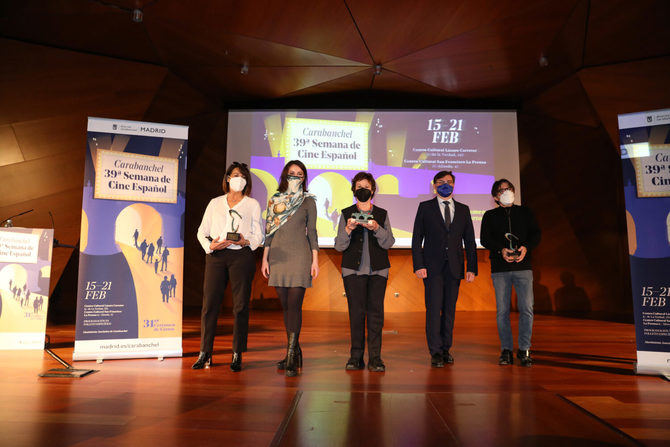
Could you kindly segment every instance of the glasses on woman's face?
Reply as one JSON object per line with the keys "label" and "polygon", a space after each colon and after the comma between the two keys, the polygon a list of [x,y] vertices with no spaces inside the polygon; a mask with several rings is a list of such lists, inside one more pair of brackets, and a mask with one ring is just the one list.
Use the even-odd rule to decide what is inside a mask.
{"label": "glasses on woman's face", "polygon": [[502,188],[498,190],[498,194],[501,194],[507,191],[513,191],[512,188],[508,187],[504,188]]}
{"label": "glasses on woman's face", "polygon": [[293,170],[292,169],[288,171],[288,175],[302,178],[304,177],[304,174],[301,169],[297,169]]}

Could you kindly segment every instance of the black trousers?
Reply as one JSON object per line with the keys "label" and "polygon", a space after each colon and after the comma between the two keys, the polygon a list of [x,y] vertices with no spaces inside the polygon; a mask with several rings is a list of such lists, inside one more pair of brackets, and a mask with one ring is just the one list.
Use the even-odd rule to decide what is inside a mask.
{"label": "black trousers", "polygon": [[212,352],[216,328],[217,319],[228,281],[230,280],[232,292],[234,321],[233,336],[233,352],[245,352],[247,348],[247,341],[249,321],[249,304],[251,292],[251,288],[256,266],[255,257],[249,246],[238,250],[227,249],[216,251],[206,256],[203,301],[201,324],[201,352]]}
{"label": "black trousers", "polygon": [[445,260],[442,270],[429,272],[427,278],[424,279],[426,315],[426,334],[428,347],[431,355],[440,354],[451,349],[453,342],[453,332],[456,303],[461,279],[452,277],[448,262]]}
{"label": "black trousers", "polygon": [[360,275],[353,274],[343,277],[343,281],[348,303],[351,337],[351,357],[357,359],[363,359],[365,348],[365,331],[367,319],[368,359],[372,359],[381,355],[382,331],[384,320],[384,299],[387,282],[387,278],[377,275]]}

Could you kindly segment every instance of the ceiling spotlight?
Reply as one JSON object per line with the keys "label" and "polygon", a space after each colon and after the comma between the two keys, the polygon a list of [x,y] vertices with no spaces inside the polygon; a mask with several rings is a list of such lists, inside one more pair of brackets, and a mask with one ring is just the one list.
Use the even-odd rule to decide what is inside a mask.
{"label": "ceiling spotlight", "polygon": [[241,66],[240,71],[240,72],[243,76],[244,75],[248,74],[249,70],[249,67],[247,63],[245,63]]}
{"label": "ceiling spotlight", "polygon": [[381,75],[382,71],[382,65],[380,64],[376,64],[374,67],[374,74],[377,75]]}
{"label": "ceiling spotlight", "polygon": [[543,67],[547,67],[549,65],[549,61],[547,57],[542,53],[538,61],[539,66],[545,68]]}
{"label": "ceiling spotlight", "polygon": [[141,23],[143,20],[143,11],[140,9],[133,9],[132,12],[132,21],[136,23]]}

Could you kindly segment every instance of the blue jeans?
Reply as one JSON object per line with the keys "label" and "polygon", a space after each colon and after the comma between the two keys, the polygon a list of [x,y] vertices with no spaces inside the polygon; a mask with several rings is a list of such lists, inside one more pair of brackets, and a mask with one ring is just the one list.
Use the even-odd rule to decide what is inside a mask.
{"label": "blue jeans", "polygon": [[491,274],[496,297],[497,317],[497,325],[502,349],[513,350],[514,345],[510,321],[511,298],[512,286],[514,286],[517,294],[517,302],[519,314],[519,332],[518,345],[520,350],[530,350],[533,319],[533,273],[531,269],[522,271],[499,272]]}

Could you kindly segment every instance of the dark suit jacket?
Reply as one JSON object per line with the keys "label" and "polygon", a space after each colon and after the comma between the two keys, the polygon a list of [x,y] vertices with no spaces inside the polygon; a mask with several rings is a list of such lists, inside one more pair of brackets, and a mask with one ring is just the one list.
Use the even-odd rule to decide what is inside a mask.
{"label": "dark suit jacket", "polygon": [[444,218],[437,198],[420,203],[417,212],[414,223],[412,242],[413,271],[426,268],[429,274],[441,272],[445,261],[445,251],[448,247],[447,255],[450,270],[453,278],[464,278],[464,265],[463,242],[466,250],[468,271],[478,274],[476,246],[472,221],[469,206],[454,200],[454,214],[448,233],[445,226]]}

